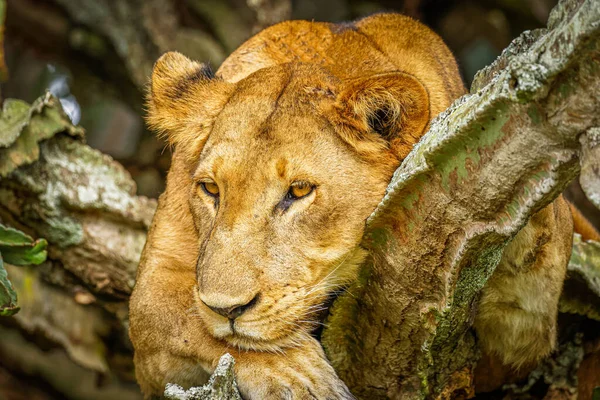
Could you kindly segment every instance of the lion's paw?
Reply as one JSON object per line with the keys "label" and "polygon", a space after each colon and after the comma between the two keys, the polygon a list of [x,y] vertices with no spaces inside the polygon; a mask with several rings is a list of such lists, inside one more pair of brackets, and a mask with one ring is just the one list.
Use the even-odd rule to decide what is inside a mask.
{"label": "lion's paw", "polygon": [[249,400],[262,399],[329,399],[333,400],[354,398],[345,384],[337,375],[326,359],[320,346],[311,346],[286,350],[284,354],[258,353],[246,354],[239,358],[236,364],[236,379],[241,393],[244,398]]}

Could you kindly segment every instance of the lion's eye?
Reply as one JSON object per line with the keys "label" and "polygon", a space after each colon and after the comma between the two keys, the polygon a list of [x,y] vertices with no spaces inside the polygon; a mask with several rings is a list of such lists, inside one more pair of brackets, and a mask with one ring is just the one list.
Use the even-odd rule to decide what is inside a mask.
{"label": "lion's eye", "polygon": [[281,209],[282,211],[286,211],[295,201],[306,197],[310,195],[314,190],[315,186],[307,182],[298,181],[300,182],[294,182],[290,187],[284,198],[278,203],[277,208]]}
{"label": "lion's eye", "polygon": [[203,191],[210,196],[218,198],[219,194],[219,188],[217,184],[213,182],[201,182],[200,185]]}
{"label": "lion's eye", "polygon": [[299,183],[294,183],[290,188],[288,194],[288,196],[292,199],[299,199],[309,195],[313,190],[314,188],[315,187],[305,182],[297,182]]}

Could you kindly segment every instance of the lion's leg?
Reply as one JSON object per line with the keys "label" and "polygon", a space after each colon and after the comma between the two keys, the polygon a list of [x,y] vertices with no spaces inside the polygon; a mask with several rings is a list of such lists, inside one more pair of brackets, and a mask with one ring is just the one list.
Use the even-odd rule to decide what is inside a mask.
{"label": "lion's leg", "polygon": [[141,390],[145,395],[145,399],[161,398],[167,383],[175,383],[186,388],[203,385],[208,380],[209,374],[206,369],[202,365],[192,358],[180,357],[172,354],[171,349],[166,348],[151,354],[140,354],[136,353],[135,358],[136,374],[136,378]]}
{"label": "lion's leg", "polygon": [[[166,383],[175,383],[184,387],[199,386],[205,383],[208,378],[215,360],[222,354],[219,350],[219,343],[210,337],[204,326],[198,317],[193,301],[195,278],[194,272],[186,273],[168,270],[162,262],[160,266],[160,276],[149,269],[147,275],[140,275],[131,297],[129,334],[135,349],[134,356],[136,379],[146,399],[156,396],[162,396]],[[152,262],[161,263],[155,260],[147,263],[149,268],[155,267]]]}
{"label": "lion's leg", "polygon": [[550,353],[554,347],[556,339],[556,325],[559,297],[561,293],[572,244],[572,221],[567,202],[561,197],[534,215],[527,224],[513,239],[505,249],[503,256],[496,270],[483,289],[474,325],[483,350],[489,354],[497,357],[505,364],[516,368],[533,363]]}

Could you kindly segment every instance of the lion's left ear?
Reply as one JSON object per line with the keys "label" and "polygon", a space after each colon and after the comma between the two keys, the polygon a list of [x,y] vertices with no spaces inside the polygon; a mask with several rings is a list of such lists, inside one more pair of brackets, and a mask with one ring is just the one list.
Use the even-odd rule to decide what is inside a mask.
{"label": "lion's left ear", "polygon": [[429,95],[426,89],[414,76],[399,72],[393,72],[352,79],[344,82],[335,102],[335,107],[337,111],[337,122],[341,129],[344,138],[358,149],[371,149],[383,144],[394,152],[396,156],[402,159],[409,153],[413,146],[422,136],[430,121]]}
{"label": "lion's left ear", "polygon": [[187,152],[194,153],[206,140],[214,120],[223,107],[229,97],[234,85],[213,77],[209,68],[205,65],[191,60],[177,52],[168,52],[159,58],[154,66],[147,103],[148,112],[147,119],[149,126],[165,136],[170,144]]}

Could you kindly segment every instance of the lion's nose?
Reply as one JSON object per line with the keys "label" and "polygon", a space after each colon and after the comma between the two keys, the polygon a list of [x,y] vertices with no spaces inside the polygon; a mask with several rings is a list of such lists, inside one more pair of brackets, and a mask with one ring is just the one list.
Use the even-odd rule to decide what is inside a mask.
{"label": "lion's nose", "polygon": [[227,318],[233,320],[240,316],[248,310],[255,305],[258,300],[258,294],[251,300],[245,304],[240,304],[234,305],[230,307],[216,307],[209,304],[202,300],[203,303],[214,312]]}

